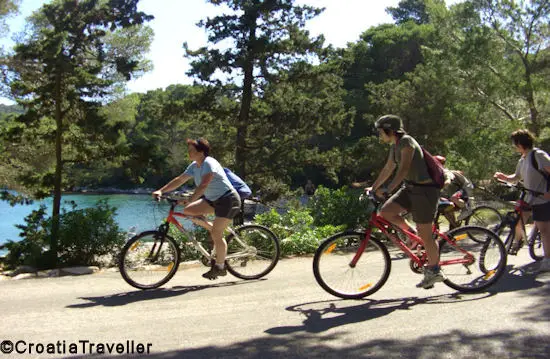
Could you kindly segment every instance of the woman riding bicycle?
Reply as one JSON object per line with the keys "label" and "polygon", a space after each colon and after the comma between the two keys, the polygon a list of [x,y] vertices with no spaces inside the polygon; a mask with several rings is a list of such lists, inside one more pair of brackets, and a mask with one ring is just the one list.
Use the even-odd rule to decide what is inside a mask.
{"label": "woman riding bicycle", "polygon": [[217,160],[209,156],[210,148],[209,142],[203,138],[195,140],[187,139],[189,158],[193,161],[182,174],[176,177],[160,189],[152,193],[157,198],[164,193],[172,191],[178,188],[190,179],[194,179],[196,189],[188,202],[182,201],[185,206],[183,214],[193,216],[199,216],[214,213],[215,217],[212,228],[207,228],[210,232],[216,253],[216,262],[208,272],[204,273],[203,277],[212,280],[227,274],[224,263],[227,253],[227,244],[223,236],[224,231],[240,211],[241,201],[240,196],[233,187],[226,175],[223,168]]}
{"label": "woman riding bicycle", "polygon": [[[455,212],[459,210],[463,210],[458,219],[459,221],[469,214],[471,206],[468,191],[471,186],[471,183],[460,171],[445,169],[445,185],[441,192],[441,197],[438,206],[438,211],[443,214],[450,224],[450,229],[458,227],[457,219],[455,217]],[[446,162],[446,157],[439,155],[433,157],[440,162],[444,167]]]}

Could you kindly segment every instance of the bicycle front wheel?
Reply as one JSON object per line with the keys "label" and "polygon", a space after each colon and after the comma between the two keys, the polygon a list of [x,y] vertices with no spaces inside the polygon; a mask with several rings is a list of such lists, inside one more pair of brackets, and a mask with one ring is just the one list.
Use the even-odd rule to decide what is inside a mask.
{"label": "bicycle front wheel", "polygon": [[529,236],[528,246],[529,248],[529,253],[532,259],[536,261],[541,261],[544,257],[544,250],[540,232],[537,227],[533,227]]}
{"label": "bicycle front wheel", "polygon": [[492,207],[488,206],[478,206],[472,210],[472,212],[465,220],[465,225],[478,226],[494,230],[498,224],[502,222],[502,217],[498,210]]}
{"label": "bicycle front wheel", "polygon": [[493,232],[485,228],[476,226],[465,226],[451,231],[446,234],[448,241],[445,237],[439,242],[440,250],[440,265],[446,276],[445,284],[452,288],[462,292],[473,292],[485,289],[492,285],[499,279],[506,269],[507,255],[503,244],[499,237]]}
{"label": "bicycle front wheel", "polygon": [[263,277],[273,270],[279,259],[280,253],[279,241],[274,233],[266,227],[258,225],[245,225],[235,229],[236,237],[231,233],[226,239],[228,246],[226,261],[226,266],[228,271],[237,278],[246,279],[257,279]]}
{"label": "bicycle front wheel", "polygon": [[326,291],[335,296],[346,299],[356,299],[365,297],[374,293],[382,287],[388,278],[391,268],[391,260],[387,249],[377,238],[370,237],[357,263],[353,266],[352,261],[360,249],[360,245],[365,239],[365,233],[352,231],[347,231],[335,235],[322,242],[315,254],[313,264],[314,275],[319,285]]}
{"label": "bicycle front wheel", "polygon": [[122,250],[119,261],[119,266],[120,272],[124,280],[132,286],[141,289],[151,289],[159,287],[169,281],[177,272],[180,259],[180,253],[179,248],[174,239],[158,231],[148,231],[137,235],[130,239],[125,245]]}

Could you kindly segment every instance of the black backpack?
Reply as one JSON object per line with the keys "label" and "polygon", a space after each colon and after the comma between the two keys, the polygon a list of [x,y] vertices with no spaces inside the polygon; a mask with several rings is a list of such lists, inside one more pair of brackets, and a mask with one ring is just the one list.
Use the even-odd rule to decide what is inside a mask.
{"label": "black backpack", "polygon": [[539,169],[535,154],[536,151],[543,151],[537,148],[533,148],[532,152],[531,153],[531,163],[532,167],[536,169],[543,177],[546,181],[546,191],[548,192],[550,189],[550,175],[543,169]]}

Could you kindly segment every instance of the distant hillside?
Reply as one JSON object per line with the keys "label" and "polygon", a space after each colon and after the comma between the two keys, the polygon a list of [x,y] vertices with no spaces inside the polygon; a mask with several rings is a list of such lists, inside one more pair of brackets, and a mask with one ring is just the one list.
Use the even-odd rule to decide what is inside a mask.
{"label": "distant hillside", "polygon": [[16,114],[20,114],[24,113],[24,109],[21,106],[17,105],[8,105],[0,104],[0,117],[3,117],[1,116],[14,113]]}

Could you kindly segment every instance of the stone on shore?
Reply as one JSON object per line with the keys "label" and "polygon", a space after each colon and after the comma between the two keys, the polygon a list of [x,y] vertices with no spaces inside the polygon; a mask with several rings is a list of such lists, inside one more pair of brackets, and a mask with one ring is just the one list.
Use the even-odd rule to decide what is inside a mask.
{"label": "stone on shore", "polygon": [[60,269],[61,273],[59,274],[64,275],[62,274],[69,275],[81,275],[92,274],[95,272],[99,271],[99,268],[94,266],[79,266],[77,267],[72,267],[62,268]]}

